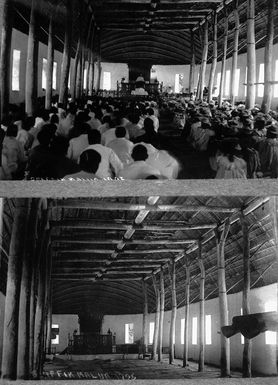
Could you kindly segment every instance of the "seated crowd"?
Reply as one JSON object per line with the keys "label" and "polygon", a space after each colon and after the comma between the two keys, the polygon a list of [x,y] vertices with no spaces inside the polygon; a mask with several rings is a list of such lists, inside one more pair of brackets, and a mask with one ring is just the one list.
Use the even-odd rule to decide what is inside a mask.
{"label": "seated crowd", "polygon": [[172,112],[173,122],[180,131],[180,142],[184,144],[185,152],[189,146],[193,151],[205,153],[211,170],[211,176],[217,178],[278,178],[278,115],[274,111],[264,115],[258,106],[249,112],[242,103],[233,108],[227,101],[219,109],[214,102],[195,102],[181,97],[161,98],[158,103],[150,98],[146,101],[115,99],[95,96],[78,103],[69,103],[65,111],[60,104],[53,105],[50,111],[40,110],[36,117],[26,117],[19,108],[12,106],[8,114],[2,119],[1,130],[2,154],[0,176],[1,180],[24,179],[107,179],[115,178],[128,179],[177,179],[181,170],[180,162],[165,149],[165,139],[159,130],[160,126],[159,114],[161,110]]}
{"label": "seated crowd", "polygon": [[70,103],[65,111],[60,104],[53,105],[50,111],[42,110],[34,117],[27,117],[14,105],[2,121],[1,127],[2,149],[0,180],[41,179],[109,179],[113,178],[130,179],[174,179],[178,177],[179,169],[179,164],[175,158],[161,148],[160,142],[158,110],[157,105],[154,101],[127,102],[110,98],[93,97],[77,103]]}

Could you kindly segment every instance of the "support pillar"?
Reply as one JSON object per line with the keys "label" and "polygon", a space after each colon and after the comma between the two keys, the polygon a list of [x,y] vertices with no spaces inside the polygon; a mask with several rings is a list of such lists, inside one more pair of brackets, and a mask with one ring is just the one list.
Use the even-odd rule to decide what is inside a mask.
{"label": "support pillar", "polygon": [[21,230],[26,229],[28,213],[28,199],[16,199],[16,204],[9,251],[8,269],[7,278],[7,286],[5,302],[5,310],[4,327],[3,340],[2,371],[2,379],[11,380],[16,380],[17,376],[17,359],[18,337],[18,325],[19,311],[20,291],[22,268],[22,263],[24,239],[24,231]]}
{"label": "support pillar", "polygon": [[161,267],[160,274],[160,316],[159,331],[158,350],[158,361],[160,362],[162,361],[163,347],[163,326],[164,320],[165,300],[165,296],[164,277],[163,270]]}
{"label": "support pillar", "polygon": [[74,63],[73,73],[72,82],[72,92],[71,90],[72,97],[72,101],[74,102],[76,101],[77,93],[76,91],[77,87],[77,81],[78,65],[80,57],[80,53],[81,43],[80,37],[79,36],[77,47]]}
{"label": "support pillar", "polygon": [[155,324],[154,330],[153,345],[153,352],[152,359],[157,360],[158,354],[157,356],[158,340],[159,325],[160,317],[160,296],[159,289],[158,289],[156,281],[155,276],[153,276],[153,284],[155,293],[156,301],[156,305]]}
{"label": "support pillar", "polygon": [[208,87],[208,102],[212,100],[213,89],[214,85],[215,74],[217,62],[217,15],[216,11],[214,11],[212,16],[213,30],[213,47],[212,60],[210,70],[209,82]]}
{"label": "support pillar", "polygon": [[271,82],[273,79],[272,63],[273,55],[273,50],[274,28],[274,22],[275,4],[275,0],[268,0],[268,10],[267,33],[265,46],[264,65],[264,94],[262,104],[262,111],[267,114],[271,108],[272,95],[273,89]]}
{"label": "support pillar", "polygon": [[230,97],[232,106],[234,106],[235,102],[236,74],[238,58],[238,51],[239,31],[240,24],[239,22],[238,1],[239,0],[234,0],[234,9],[233,13],[235,22],[234,37],[233,53],[232,66],[231,74],[230,87]]}
{"label": "support pillar", "polygon": [[194,81],[196,64],[195,59],[195,53],[194,32],[191,28],[191,60],[189,78],[189,94],[193,94],[194,96]]}
{"label": "support pillar", "polygon": [[63,104],[65,108],[67,106],[68,94],[68,84],[70,68],[71,56],[71,47],[72,33],[73,11],[72,0],[67,0],[66,3],[67,14],[66,17],[66,27],[64,44],[64,48],[62,64],[61,78],[59,98],[59,102]]}
{"label": "support pillar", "polygon": [[5,112],[7,112],[7,108],[9,104],[10,80],[10,64],[11,50],[12,32],[13,8],[12,3],[8,0],[3,0],[2,3],[3,10],[2,17],[1,45],[0,60],[0,122]]}
{"label": "support pillar", "polygon": [[183,367],[187,367],[188,365],[188,355],[189,335],[189,317],[190,297],[190,268],[189,261],[187,260],[185,265],[186,269],[186,277],[185,298],[185,313],[184,334],[184,341],[183,362]]}
{"label": "support pillar", "polygon": [[[228,308],[227,293],[225,277],[225,255],[224,251],[225,243],[230,227],[230,223],[228,219],[224,224],[224,228],[223,232],[218,229],[215,230],[216,246],[217,257],[218,277],[219,303],[220,328],[229,325],[228,312]],[[221,377],[230,377],[230,345],[229,341],[221,332],[220,339],[220,344],[221,354],[220,363],[221,373]]]}
{"label": "support pillar", "polygon": [[247,0],[247,85],[246,108],[249,109],[254,108],[255,103],[256,85],[255,87],[256,77],[256,61],[255,38],[255,9],[254,0]]}
{"label": "support pillar", "polygon": [[53,75],[54,57],[53,36],[53,11],[50,16],[49,27],[48,40],[48,44],[47,65],[47,72],[46,79],[47,77],[46,88],[46,92],[45,107],[48,111],[51,107],[52,100],[53,80]]}
{"label": "support pillar", "polygon": [[[243,213],[242,213],[240,218],[241,222],[243,237],[243,288],[242,303],[243,315],[247,315],[250,314],[250,247],[249,228],[247,219]],[[244,338],[244,344],[242,366],[242,377],[251,378],[251,368],[252,342],[249,338]]]}
{"label": "support pillar", "polygon": [[205,84],[205,78],[206,68],[208,49],[208,22],[206,19],[204,26],[203,46],[202,59],[201,67],[200,71],[199,88],[199,99],[202,100],[203,100],[203,92]]}
{"label": "support pillar", "polygon": [[38,2],[37,0],[32,0],[29,28],[28,44],[27,53],[26,78],[25,99],[25,108],[27,116],[33,116],[35,112],[36,108],[37,99],[38,91],[38,49],[37,26],[37,20],[35,8]]}
{"label": "support pillar", "polygon": [[205,289],[205,270],[202,255],[202,244],[200,240],[199,239],[198,256],[198,262],[200,269],[200,304],[199,302],[200,310],[199,332],[199,356],[198,371],[203,373],[204,369],[204,364],[205,342]]}
{"label": "support pillar", "polygon": [[177,309],[176,288],[176,276],[175,261],[173,260],[171,264],[171,284],[172,300],[172,304],[171,321],[170,326],[169,357],[169,364],[173,364],[175,356],[175,333],[176,317]]}
{"label": "support pillar", "polygon": [[38,207],[37,202],[34,198],[33,202],[29,202],[28,209],[30,212],[28,215],[28,222],[25,233],[25,238],[23,262],[20,299],[19,318],[18,349],[17,362],[17,378],[25,380],[29,379],[30,367],[29,363],[30,355],[30,313],[32,273],[34,266],[34,247],[36,230],[38,219]]}
{"label": "support pillar", "polygon": [[148,352],[148,300],[147,285],[145,281],[143,279],[142,283],[143,295],[144,299],[143,316],[143,352],[146,353]]}
{"label": "support pillar", "polygon": [[225,75],[226,65],[227,46],[228,38],[228,18],[226,6],[224,4],[224,27],[223,46],[223,55],[221,69],[220,87],[219,91],[218,102],[219,107],[223,106],[222,105],[224,90]]}

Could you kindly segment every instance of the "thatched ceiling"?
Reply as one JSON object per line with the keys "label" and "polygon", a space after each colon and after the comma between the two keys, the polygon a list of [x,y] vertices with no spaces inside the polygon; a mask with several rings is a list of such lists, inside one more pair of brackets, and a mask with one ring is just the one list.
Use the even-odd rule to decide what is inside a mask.
{"label": "thatched ceiling", "polygon": [[[85,308],[94,310],[104,314],[141,313],[143,308],[142,279],[147,282],[149,298],[149,311],[155,311],[155,300],[151,274],[156,274],[162,266],[165,274],[166,294],[166,310],[171,308],[171,294],[168,264],[175,258],[177,270],[177,302],[179,307],[184,304],[185,282],[185,260],[191,261],[191,303],[199,300],[199,281],[200,271],[197,261],[198,250],[196,246],[201,238],[203,245],[203,256],[206,273],[206,284],[205,295],[207,299],[218,297],[216,247],[214,228],[221,225],[229,217],[232,223],[225,247],[226,273],[227,288],[229,293],[241,291],[243,286],[242,234],[239,216],[242,209],[246,215],[250,226],[251,272],[251,287],[258,287],[277,282],[278,262],[273,240],[272,221],[269,206],[269,199],[244,197],[164,197],[134,198],[100,198],[51,200],[51,249],[53,261],[52,279],[53,291],[53,313],[79,314]],[[1,277],[5,278],[11,228],[13,200],[5,200]]]}
{"label": "thatched ceiling", "polygon": [[[201,58],[201,48],[199,28],[207,16],[210,24],[209,39],[212,37],[211,18],[214,9],[218,10],[218,60],[222,58],[223,16],[223,0],[217,0],[84,0],[85,6],[85,15],[81,16],[80,5],[84,3],[78,0],[73,2],[74,10],[73,37],[73,55],[77,44],[80,28],[84,27],[87,34],[90,23],[90,17],[93,13],[96,32],[95,50],[97,50],[98,33],[100,33],[101,51],[102,61],[115,62],[132,62],[140,60],[152,64],[190,64],[191,30],[195,31],[196,58],[199,62]],[[62,50],[66,9],[65,5],[67,1],[41,0],[36,2],[40,29],[40,39],[46,43],[49,14],[54,14],[56,22],[56,36],[55,43],[57,49]],[[256,32],[256,48],[264,47],[266,33],[267,7],[267,0],[256,0],[256,18],[255,22]],[[14,0],[16,12],[15,21],[15,26],[25,32],[28,32],[28,19],[31,0]],[[246,0],[238,0],[240,20],[240,34],[239,53],[246,52],[246,24],[247,14]],[[233,1],[227,0],[229,20],[228,57],[232,55],[234,22],[233,11]],[[275,36],[274,41],[278,42],[278,11],[276,6],[275,17]],[[210,44],[208,58],[212,56],[212,44]],[[55,4],[55,8],[51,8],[50,4]]]}

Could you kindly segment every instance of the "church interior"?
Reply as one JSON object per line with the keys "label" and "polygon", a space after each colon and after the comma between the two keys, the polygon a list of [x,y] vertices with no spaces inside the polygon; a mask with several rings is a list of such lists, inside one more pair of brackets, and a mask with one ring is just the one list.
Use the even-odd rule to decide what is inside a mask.
{"label": "church interior", "polygon": [[232,378],[242,382],[245,378],[260,381],[277,379],[277,258],[278,252],[277,197],[235,197],[151,196],[143,197],[40,199],[35,198],[1,199],[1,256],[0,329],[1,373],[3,379],[78,380],[99,379],[192,379],[198,381]]}

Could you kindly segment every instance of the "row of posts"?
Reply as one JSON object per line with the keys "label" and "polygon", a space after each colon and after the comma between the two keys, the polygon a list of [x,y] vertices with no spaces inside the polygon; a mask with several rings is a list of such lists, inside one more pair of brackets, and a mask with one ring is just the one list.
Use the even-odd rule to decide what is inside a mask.
{"label": "row of posts", "polygon": [[[246,38],[247,46],[247,79],[246,108],[251,109],[255,107],[256,89],[256,52],[255,29],[255,0],[247,0],[247,34]],[[264,69],[264,93],[262,105],[263,112],[268,113],[271,107],[273,84],[274,85],[272,64],[273,54],[275,0],[267,0],[267,25],[265,46]],[[239,45],[239,37],[240,23],[238,7],[238,0],[233,0],[233,11],[234,23],[232,64],[230,84],[230,100],[232,105],[235,105],[236,73],[238,58],[238,52],[242,45]],[[202,101],[205,82],[206,67],[208,58],[208,50],[209,40],[208,42],[209,26],[208,19],[206,19],[204,25],[199,28],[201,42],[203,47],[202,54],[202,59],[199,74],[199,81],[197,89],[197,99]],[[212,51],[211,64],[208,85],[208,101],[212,100],[217,60],[218,45],[217,36],[217,10],[212,13],[211,21],[212,29]],[[226,69],[227,48],[229,27],[228,17],[229,17],[226,3],[224,0],[224,22],[222,40],[223,38],[223,45],[221,71],[220,83],[218,101],[218,106],[222,105],[224,90],[224,84]],[[195,54],[194,37],[194,32],[191,30],[191,57],[192,57],[190,69],[189,92],[194,93]]]}
{"label": "row of posts", "polygon": [[41,199],[16,199],[11,234],[8,263],[3,340],[2,364],[1,373],[2,379],[14,380],[20,379],[41,378],[44,358],[44,353],[51,345],[51,289],[50,285],[51,263],[49,248],[50,231],[48,221],[49,212],[45,200]]}
{"label": "row of posts", "polygon": [[[219,308],[220,328],[229,324],[228,311],[228,303],[225,273],[225,254],[224,250],[227,237],[230,230],[230,221],[226,220],[224,226],[216,228],[214,232],[216,243],[216,250],[217,260]],[[152,275],[156,304],[152,359],[162,362],[163,329],[165,302],[164,274],[162,267],[159,273],[159,282],[158,284],[156,276]],[[205,362],[205,278],[206,274],[202,252],[202,243],[199,239],[197,250],[197,260],[200,271],[199,280],[200,293],[199,296],[199,350],[198,371],[203,373]],[[250,313],[249,299],[250,285],[250,244],[249,233],[250,229],[246,216],[242,213],[240,218],[243,236],[243,272],[244,276],[243,297],[242,301],[243,305],[243,314],[246,315]],[[171,285],[171,301],[172,305],[169,338],[169,364],[173,364],[175,356],[174,351],[174,344],[175,328],[177,309],[176,286],[176,264],[174,259],[169,265],[169,277]],[[189,355],[188,351],[189,337],[189,332],[188,328],[189,322],[190,294],[190,261],[187,255],[185,266],[186,273],[185,280],[185,320],[183,362],[183,367],[188,367],[189,363]],[[220,337],[220,359],[221,377],[228,377],[231,375],[230,366],[230,345],[229,340],[221,332]],[[148,352],[148,332],[147,328],[148,310],[148,288],[146,282],[143,281],[144,308],[143,315],[143,342],[145,352]],[[243,377],[251,377],[251,341],[245,338],[243,356],[243,364],[242,373]]]}
{"label": "row of posts", "polygon": [[[89,17],[89,12],[87,12],[85,2],[66,0],[66,21],[61,76],[59,95],[59,102],[66,106],[68,99],[68,87],[69,81],[71,60],[73,53],[72,43],[73,25],[73,14],[79,14],[79,24],[81,27],[79,31],[78,42],[74,60],[74,65],[71,82],[72,86],[71,92],[72,100],[74,101],[82,96],[83,92],[83,85],[86,81],[86,93],[92,95],[94,87],[98,90],[100,89],[101,68],[100,49],[100,30],[95,25],[94,20],[94,16]],[[30,14],[27,55],[25,92],[26,114],[30,116],[34,115],[36,108],[38,93],[38,82],[39,22],[38,10],[41,8],[41,0],[32,0]],[[12,40],[13,18],[14,9],[12,0],[0,0],[3,4],[0,67],[0,95],[1,117],[6,112],[9,104],[11,45]],[[53,86],[54,44],[55,33],[54,18],[58,5],[51,4],[49,14],[48,43],[47,65],[46,78],[45,109],[51,108]],[[94,84],[94,64],[97,60],[97,65],[96,84]],[[85,67],[87,66],[86,79],[84,79]],[[98,52],[94,56],[94,50]]]}

